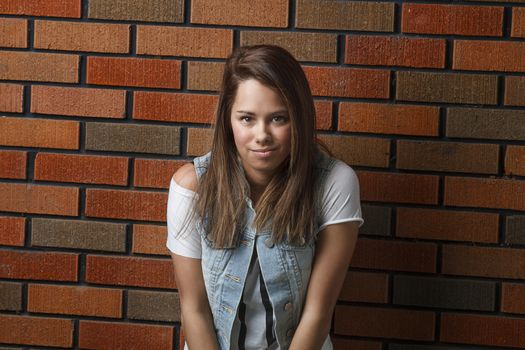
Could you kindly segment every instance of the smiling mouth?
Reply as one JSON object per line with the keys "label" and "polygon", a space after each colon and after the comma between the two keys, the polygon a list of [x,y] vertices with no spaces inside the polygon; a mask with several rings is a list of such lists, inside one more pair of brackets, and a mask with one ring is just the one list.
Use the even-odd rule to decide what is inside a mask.
{"label": "smiling mouth", "polygon": [[257,156],[262,158],[267,157],[268,157],[276,150],[274,149],[263,149],[259,150],[252,150]]}

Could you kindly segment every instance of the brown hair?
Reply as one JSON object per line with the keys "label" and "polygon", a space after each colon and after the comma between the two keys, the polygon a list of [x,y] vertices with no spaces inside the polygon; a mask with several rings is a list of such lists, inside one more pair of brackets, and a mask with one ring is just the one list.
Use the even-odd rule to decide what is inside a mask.
{"label": "brown hair", "polygon": [[315,188],[314,153],[316,148],[315,135],[315,110],[312,95],[305,75],[299,63],[289,52],[280,47],[272,45],[243,46],[235,50],[226,61],[218,104],[209,165],[198,186],[195,212],[203,221],[209,239],[213,241],[215,247],[233,247],[237,245],[240,231],[244,225],[246,203],[245,200],[251,191],[238,158],[231,125],[231,110],[239,84],[244,81],[254,79],[275,91],[281,98],[288,111],[291,123],[291,149],[290,154],[273,176],[256,205],[255,227],[259,232],[271,221],[272,237],[275,242],[286,240],[293,244],[304,241],[309,233],[313,233],[315,226]]}

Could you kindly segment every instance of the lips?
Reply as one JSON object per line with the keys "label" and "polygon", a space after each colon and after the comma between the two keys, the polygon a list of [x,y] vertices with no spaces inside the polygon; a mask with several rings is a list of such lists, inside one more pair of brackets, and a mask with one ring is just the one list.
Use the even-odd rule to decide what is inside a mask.
{"label": "lips", "polygon": [[264,158],[271,156],[272,154],[275,150],[275,148],[273,149],[264,149],[252,150],[257,157]]}

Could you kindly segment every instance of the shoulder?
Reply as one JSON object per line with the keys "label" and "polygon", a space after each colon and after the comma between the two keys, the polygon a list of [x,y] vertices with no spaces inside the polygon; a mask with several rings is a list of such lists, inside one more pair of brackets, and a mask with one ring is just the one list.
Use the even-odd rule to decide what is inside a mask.
{"label": "shoulder", "polygon": [[178,185],[184,188],[188,189],[192,191],[196,191],[198,183],[198,180],[193,163],[187,163],[178,169],[175,173],[172,178]]}
{"label": "shoulder", "polygon": [[348,165],[342,161],[335,159],[333,165],[326,176],[326,179],[324,183],[325,195],[339,194],[344,193],[351,193],[359,189],[359,183],[357,175],[355,171]]}

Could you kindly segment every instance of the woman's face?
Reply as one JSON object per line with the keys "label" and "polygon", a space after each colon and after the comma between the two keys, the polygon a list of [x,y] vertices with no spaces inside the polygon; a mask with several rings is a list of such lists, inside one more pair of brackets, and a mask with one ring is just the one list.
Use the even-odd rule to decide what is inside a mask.
{"label": "woman's face", "polygon": [[247,177],[251,182],[262,183],[268,181],[275,171],[290,153],[291,145],[291,124],[286,107],[282,102],[278,94],[254,79],[249,79],[239,84],[231,112],[231,122],[235,144]]}

